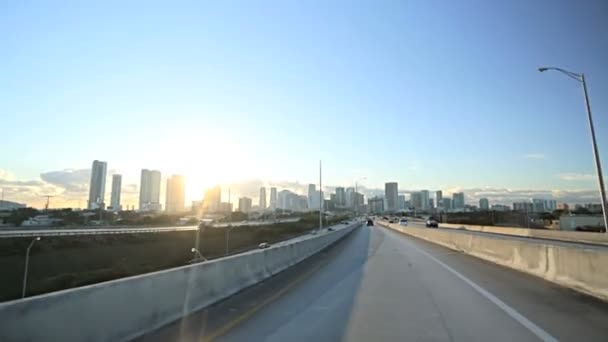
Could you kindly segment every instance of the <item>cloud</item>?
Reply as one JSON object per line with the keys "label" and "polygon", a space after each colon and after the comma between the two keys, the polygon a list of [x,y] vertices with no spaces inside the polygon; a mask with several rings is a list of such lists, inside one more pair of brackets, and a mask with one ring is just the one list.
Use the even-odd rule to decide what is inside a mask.
{"label": "cloud", "polygon": [[74,193],[87,193],[89,185],[91,170],[89,169],[65,169],[65,170],[45,172],[40,174],[40,178],[44,181],[63,189],[67,192]]}
{"label": "cloud", "polygon": [[592,174],[574,173],[561,173],[556,175],[556,177],[562,180],[567,181],[585,181],[592,180],[596,178],[596,176]]}
{"label": "cloud", "polygon": [[544,154],[540,153],[529,153],[531,154],[526,154],[522,157],[526,159],[540,160],[544,160],[548,158],[548,156]]}

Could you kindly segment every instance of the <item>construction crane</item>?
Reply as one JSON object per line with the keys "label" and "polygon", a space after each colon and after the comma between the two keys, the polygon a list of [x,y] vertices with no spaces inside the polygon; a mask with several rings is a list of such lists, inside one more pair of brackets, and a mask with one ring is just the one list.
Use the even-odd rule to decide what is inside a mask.
{"label": "construction crane", "polygon": [[49,195],[45,195],[40,197],[45,197],[47,199],[46,202],[45,207],[45,211],[48,211],[49,206],[50,202],[50,198],[56,197],[54,196]]}

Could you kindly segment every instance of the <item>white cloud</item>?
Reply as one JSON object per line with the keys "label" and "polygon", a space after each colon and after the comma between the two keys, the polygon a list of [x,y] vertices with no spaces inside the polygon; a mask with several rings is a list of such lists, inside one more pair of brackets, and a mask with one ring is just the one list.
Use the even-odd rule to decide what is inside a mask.
{"label": "white cloud", "polygon": [[586,181],[595,179],[596,176],[592,174],[574,173],[561,173],[556,175],[556,177],[562,180],[567,181]]}
{"label": "white cloud", "polygon": [[542,153],[529,153],[531,154],[526,154],[522,157],[526,159],[540,160],[544,160],[548,158],[548,156]]}

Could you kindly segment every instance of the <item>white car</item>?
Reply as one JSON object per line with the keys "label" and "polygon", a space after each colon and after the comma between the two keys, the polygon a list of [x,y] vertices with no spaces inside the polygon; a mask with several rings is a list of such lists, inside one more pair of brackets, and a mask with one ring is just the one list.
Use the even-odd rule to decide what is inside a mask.
{"label": "white car", "polygon": [[406,219],[402,219],[399,221],[399,225],[403,226],[407,226],[408,224],[408,220]]}

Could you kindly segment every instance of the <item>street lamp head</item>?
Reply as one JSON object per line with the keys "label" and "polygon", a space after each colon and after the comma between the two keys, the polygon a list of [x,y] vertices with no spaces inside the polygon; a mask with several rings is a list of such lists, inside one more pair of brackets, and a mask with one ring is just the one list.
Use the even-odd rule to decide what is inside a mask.
{"label": "street lamp head", "polygon": [[192,253],[196,252],[196,248],[191,248],[191,252],[194,252]]}
{"label": "street lamp head", "polygon": [[545,71],[549,69],[546,67],[539,67],[538,70],[539,72],[543,72]]}
{"label": "street lamp head", "polygon": [[36,236],[36,241],[40,241],[41,239],[42,238],[38,236],[37,238]]}

